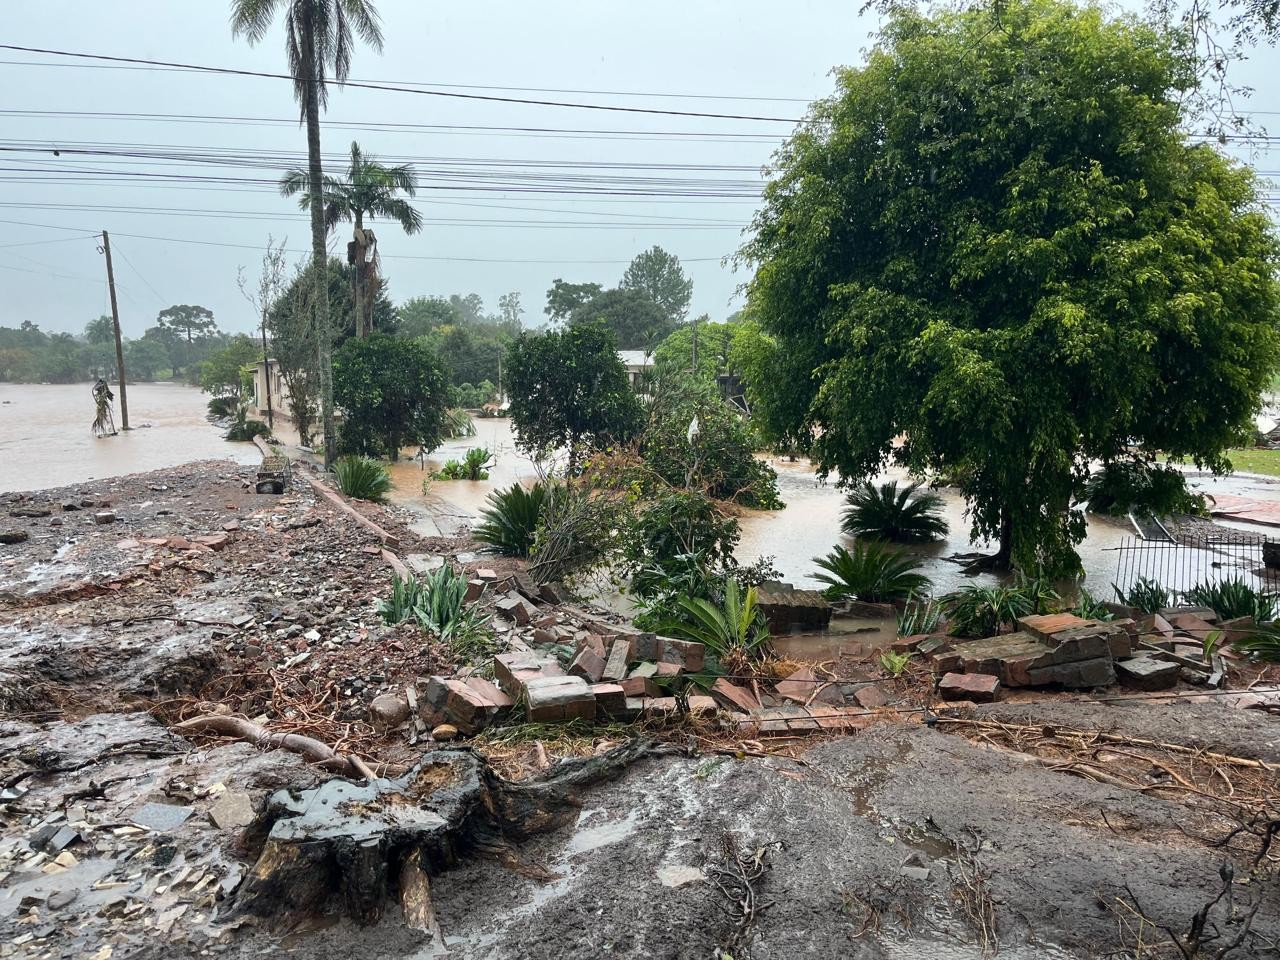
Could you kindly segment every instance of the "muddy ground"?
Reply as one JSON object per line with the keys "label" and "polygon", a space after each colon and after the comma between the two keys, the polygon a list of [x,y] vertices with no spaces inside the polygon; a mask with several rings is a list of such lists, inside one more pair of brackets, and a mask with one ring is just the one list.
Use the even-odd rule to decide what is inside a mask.
{"label": "muddy ground", "polygon": [[[1223,891],[1223,860],[1234,864],[1234,880],[1208,921],[1222,935],[1195,956],[1247,957],[1280,957],[1280,848],[1256,863],[1249,835],[1216,847],[1232,826],[1221,783],[1199,782],[1213,797],[1180,788],[1148,761],[1098,747],[1086,760],[1125,772],[1124,786],[1089,779],[1051,759],[1066,731],[1086,730],[1213,751],[1235,759],[1220,770],[1238,799],[1276,792],[1275,770],[1247,765],[1280,763],[1280,718],[1218,702],[1099,700],[1077,695],[975,708],[965,725],[888,712],[883,721],[847,738],[738,745],[703,736],[700,749],[640,760],[619,778],[580,793],[572,820],[497,857],[472,850],[432,878],[433,897],[448,956],[460,958],[716,957],[1021,958],[1181,956],[1161,927],[1183,934],[1197,909]],[[221,703],[276,730],[310,730],[373,761],[404,766],[429,746],[376,730],[367,720],[371,698],[448,665],[411,631],[381,626],[374,609],[390,577],[378,539],[298,482],[284,498],[253,494],[251,468],[216,462],[3,499],[0,531],[24,531],[28,538],[0,549],[0,957],[233,957],[416,958],[438,955],[426,935],[408,930],[394,904],[376,927],[357,927],[334,909],[273,924],[237,911],[236,892],[261,848],[265,799],[278,788],[309,788],[327,777],[293,753],[177,736],[166,725]],[[394,511],[360,505],[399,539],[400,555],[467,552],[465,541],[421,541]],[[678,748],[689,742],[682,730],[658,734]],[[1003,728],[1024,731],[1025,742],[994,735]]]}

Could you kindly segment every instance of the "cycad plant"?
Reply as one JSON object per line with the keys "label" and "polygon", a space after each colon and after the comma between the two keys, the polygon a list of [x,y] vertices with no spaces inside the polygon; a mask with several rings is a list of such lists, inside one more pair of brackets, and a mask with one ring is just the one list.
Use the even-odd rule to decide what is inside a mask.
{"label": "cycad plant", "polygon": [[814,562],[825,572],[815,574],[815,578],[827,584],[825,592],[829,599],[854,599],[867,602],[890,602],[926,593],[930,586],[929,578],[917,572],[921,565],[917,558],[894,550],[885,544],[874,542],[856,542],[851,550],[838,545],[825,557],[814,558]]}
{"label": "cycad plant", "polygon": [[948,532],[948,524],[941,514],[943,499],[933,492],[921,492],[921,483],[912,483],[899,490],[897,481],[890,481],[877,486],[867,481],[849,493],[846,499],[848,506],[843,515],[842,526],[845,532],[854,536],[893,542],[932,542],[944,538]]}
{"label": "cycad plant", "polygon": [[517,483],[507,489],[493,492],[487,497],[490,506],[481,511],[482,522],[471,531],[474,538],[494,548],[499,553],[507,556],[528,557],[535,540],[538,524],[550,493],[550,486],[540,482],[527,489]]}
{"label": "cycad plant", "polygon": [[469,448],[462,461],[450,460],[435,474],[436,478],[447,480],[465,480],[476,481],[488,479],[489,475],[488,468],[492,466],[492,456],[488,448]]}
{"label": "cycad plant", "polygon": [[338,486],[342,493],[351,498],[382,502],[392,487],[392,481],[385,467],[376,460],[360,456],[348,456],[339,460],[334,466]]}
{"label": "cycad plant", "polygon": [[986,637],[996,635],[1003,627],[1014,625],[1018,618],[1032,614],[1034,607],[1033,599],[1027,592],[1011,587],[990,587],[968,586],[943,597],[942,601],[953,635],[969,637]]}
{"label": "cycad plant", "polygon": [[738,582],[730,576],[725,582],[722,602],[719,606],[706,599],[685,596],[678,599],[676,616],[661,627],[663,632],[678,638],[700,642],[719,660],[736,654],[757,657],[764,653],[771,638],[767,623],[757,604],[757,591],[753,585],[744,592]]}

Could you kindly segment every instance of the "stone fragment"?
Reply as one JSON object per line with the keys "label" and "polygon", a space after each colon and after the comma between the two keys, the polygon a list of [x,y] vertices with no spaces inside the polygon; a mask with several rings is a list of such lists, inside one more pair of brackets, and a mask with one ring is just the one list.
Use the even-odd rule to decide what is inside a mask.
{"label": "stone fragment", "polygon": [[658,665],[653,662],[643,662],[636,665],[630,672],[628,676],[632,678],[639,677],[650,678],[657,675],[658,669]]}
{"label": "stone fragment", "polygon": [[79,511],[81,509],[81,505],[74,500],[66,500],[61,503],[61,509],[65,512]]}
{"label": "stone fragment", "polygon": [[192,538],[194,542],[216,551],[223,549],[230,540],[229,536],[225,531],[211,534],[197,536]]}
{"label": "stone fragment", "polygon": [[662,646],[661,653],[659,657],[660,662],[674,663],[686,672],[695,673],[702,671],[705,661],[705,649],[703,644],[699,642],[667,638],[660,638]]}
{"label": "stone fragment", "polygon": [[49,517],[52,513],[51,509],[44,507],[20,507],[9,510],[9,516],[16,518],[24,518],[29,519]]}
{"label": "stone fragment", "polygon": [[374,698],[369,707],[370,722],[377,728],[381,730],[387,730],[392,729],[407,721],[410,715],[410,708],[407,702],[400,697],[392,694],[384,694]]}
{"label": "stone fragment", "polygon": [[470,734],[484,728],[492,720],[496,718],[500,708],[484,694],[469,686],[465,681],[457,679],[446,680],[448,692],[445,708],[446,720],[463,732]]}
{"label": "stone fragment", "polygon": [[475,571],[477,577],[487,583],[496,581],[498,578],[497,572],[492,569],[488,568],[482,568]]}
{"label": "stone fragment", "polygon": [[1114,667],[1118,680],[1123,686],[1144,691],[1168,690],[1177,684],[1181,668],[1177,663],[1160,660],[1145,656],[1139,656],[1131,659],[1115,661]]}
{"label": "stone fragment", "polygon": [[568,671],[571,676],[579,677],[591,684],[600,682],[606,665],[605,661],[595,650],[588,646],[584,646],[577,654],[571,664]]}
{"label": "stone fragment", "polygon": [[163,832],[175,829],[183,824],[193,814],[193,808],[189,806],[183,806],[153,802],[143,805],[131,818],[133,823],[152,830]]}
{"label": "stone fragment", "polygon": [[456,739],[459,735],[459,730],[454,726],[450,724],[441,724],[434,727],[431,732],[432,739],[437,741],[444,742],[450,741]]}
{"label": "stone fragment", "polygon": [[692,695],[687,698],[688,709],[691,715],[704,715],[716,713],[718,706],[714,698],[706,695]]}
{"label": "stone fragment", "polygon": [[662,658],[663,646],[663,640],[653,633],[639,633],[634,638],[634,648],[633,655],[635,659],[647,661],[657,661]]}
{"label": "stone fragment", "polygon": [[891,644],[891,648],[894,652],[901,653],[913,653],[917,652],[920,645],[930,638],[928,634],[919,634],[910,636],[900,637]]}
{"label": "stone fragment", "polygon": [[803,667],[775,685],[775,690],[778,696],[802,704],[806,704],[817,690],[817,680],[810,667]]}
{"label": "stone fragment", "polygon": [[255,819],[255,813],[250,795],[239,791],[225,791],[209,810],[210,817],[215,825],[220,829],[229,831],[236,830],[249,825]]}
{"label": "stone fragment", "polygon": [[0,530],[0,544],[15,544],[25,542],[29,539],[29,533],[25,530]]}
{"label": "stone fragment", "polygon": [[590,686],[590,691],[596,702],[597,708],[601,711],[612,716],[616,716],[625,712],[627,695],[622,686],[616,683],[597,683]]}
{"label": "stone fragment", "polygon": [[543,602],[554,605],[562,605],[568,603],[571,598],[567,590],[561,584],[548,583],[540,585],[539,596]]}
{"label": "stone fragment", "polygon": [[1072,630],[1087,626],[1092,622],[1068,613],[1043,615],[1032,615],[1019,618],[1017,624],[1020,630],[1045,642],[1055,634],[1067,630]]}
{"label": "stone fragment", "polygon": [[611,641],[602,674],[602,679],[614,682],[618,681],[626,677],[628,665],[632,657],[633,641],[630,637],[620,636]]}
{"label": "stone fragment", "polygon": [[576,676],[560,677],[540,677],[528,681],[525,686],[526,713],[528,721],[551,721],[575,719],[593,720],[595,716],[595,700],[586,681]]}
{"label": "stone fragment", "polygon": [[[607,654],[606,642],[604,637],[595,633],[589,633],[584,635],[576,641],[576,649],[581,650],[588,649],[603,660]],[[555,642],[559,642],[558,636]]]}
{"label": "stone fragment", "polygon": [[881,708],[889,704],[890,699],[879,685],[861,685],[857,689],[853,697],[861,707],[868,710]]}
{"label": "stone fragment", "polygon": [[999,677],[986,674],[967,674],[947,673],[939,683],[939,692],[945,700],[971,700],[978,703],[993,702],[996,698],[1001,685]]}
{"label": "stone fragment", "polygon": [[514,697],[518,695],[528,680],[544,675],[544,661],[529,653],[510,652],[497,655],[494,659],[494,674],[498,683],[507,694]]}
{"label": "stone fragment", "polygon": [[717,680],[711,689],[711,694],[722,703],[747,713],[760,708],[759,701],[752,692],[745,687],[733,683],[727,679],[722,677]]}
{"label": "stone fragment", "polygon": [[550,629],[539,627],[534,629],[532,636],[534,645],[553,645],[559,643],[560,639],[559,635]]}
{"label": "stone fragment", "polygon": [[500,715],[514,705],[514,699],[503,691],[491,681],[482,677],[475,676],[466,678],[464,684],[485,701],[489,707],[496,715]]}
{"label": "stone fragment", "polygon": [[655,671],[654,676],[668,678],[678,676],[682,671],[681,666],[675,663],[667,662],[659,662],[655,667]]}
{"label": "stone fragment", "polygon": [[917,645],[916,651],[923,656],[939,656],[950,652],[952,648],[950,640],[944,636],[935,635],[926,638]]}
{"label": "stone fragment", "polygon": [[1080,689],[1111,684],[1116,681],[1116,677],[1113,662],[1108,655],[1096,659],[1055,665],[1028,671],[1032,686],[1059,684],[1067,688]]}
{"label": "stone fragment", "polygon": [[621,680],[618,684],[627,698],[661,697],[661,689],[651,678],[642,676],[634,676]]}
{"label": "stone fragment", "polygon": [[115,511],[99,511],[94,513],[94,521],[96,524],[103,525],[115,522],[117,518]]}
{"label": "stone fragment", "polygon": [[470,579],[467,584],[467,588],[464,601],[469,604],[477,602],[483,597],[486,587],[486,581],[478,579]]}
{"label": "stone fragment", "polygon": [[528,607],[525,600],[516,593],[512,592],[499,599],[495,605],[496,610],[504,618],[521,626],[527,625],[531,619]]}

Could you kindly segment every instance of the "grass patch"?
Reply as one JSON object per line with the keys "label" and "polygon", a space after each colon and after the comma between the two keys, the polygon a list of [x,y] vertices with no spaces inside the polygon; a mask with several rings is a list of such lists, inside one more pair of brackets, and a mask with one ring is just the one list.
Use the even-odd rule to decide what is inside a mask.
{"label": "grass patch", "polygon": [[1280,476],[1280,450],[1271,450],[1250,448],[1230,450],[1228,455],[1236,471],[1276,476]]}

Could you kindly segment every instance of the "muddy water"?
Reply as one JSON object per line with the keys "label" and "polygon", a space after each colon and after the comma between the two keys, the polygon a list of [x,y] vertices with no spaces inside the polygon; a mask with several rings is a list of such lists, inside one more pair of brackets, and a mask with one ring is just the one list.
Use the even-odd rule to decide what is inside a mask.
{"label": "muddy water", "polygon": [[[251,464],[261,458],[253,444],[229,443],[205,419],[208,396],[189,386],[167,383],[140,383],[127,386],[132,430],[97,440],[89,431],[94,412],[89,383],[65,385],[26,385],[0,384],[0,491],[34,490],[156,469],[202,459],[227,458]],[[120,415],[117,397],[114,413],[119,426]]]}

